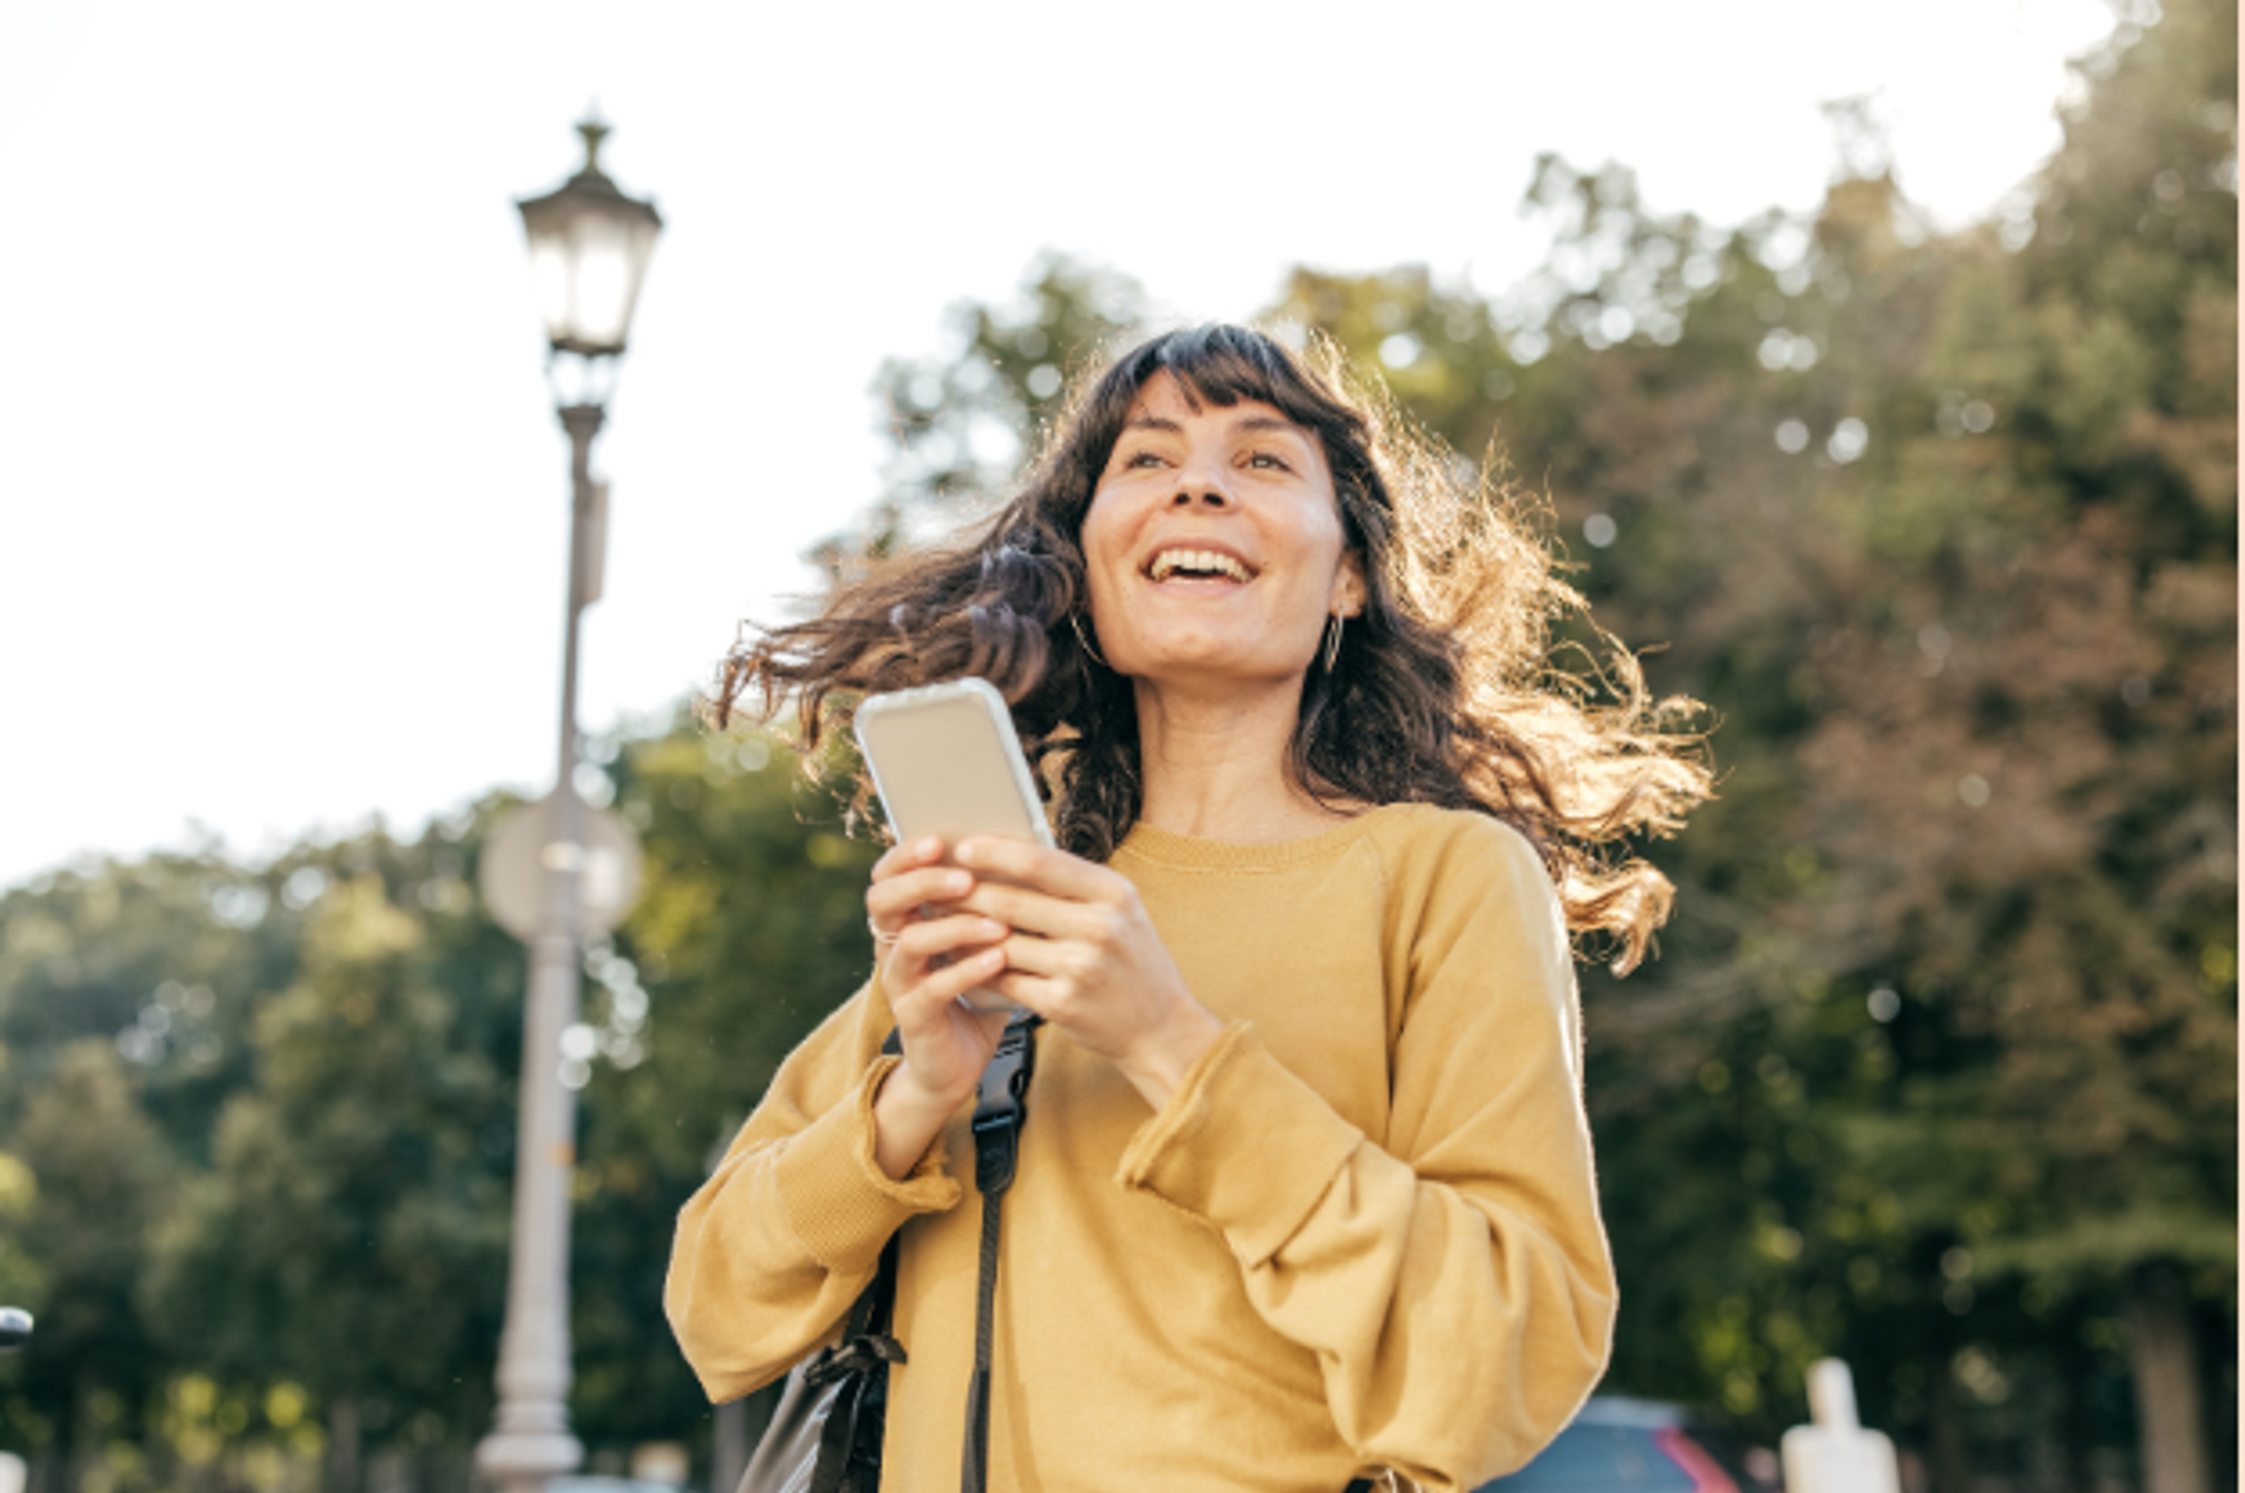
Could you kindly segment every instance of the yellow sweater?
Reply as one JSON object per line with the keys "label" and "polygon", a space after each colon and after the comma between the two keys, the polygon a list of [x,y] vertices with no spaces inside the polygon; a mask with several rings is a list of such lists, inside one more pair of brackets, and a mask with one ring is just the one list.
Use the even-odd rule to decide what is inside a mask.
{"label": "yellow sweater", "polygon": [[[1523,838],[1481,815],[1398,804],[1300,842],[1239,847],[1136,827],[1109,864],[1132,881],[1195,994],[1228,1028],[1157,1115],[1110,1065],[1042,1028],[1016,1182],[1006,1200],[996,1305],[990,1486],[1005,1490],[1338,1490],[1357,1474],[1388,1466],[1430,1489],[1467,1488],[1527,1461],[1571,1416],[1604,1368],[1616,1300],[1577,1077],[1578,1020],[1569,953],[1548,879]],[[681,1212],[665,1302],[681,1346],[714,1401],[773,1381],[836,1328],[894,1229],[904,1228],[895,1329],[910,1362],[891,1371],[885,1489],[956,1489],[973,1337],[979,1215],[966,1110],[904,1182],[889,1181],[874,1164],[871,1096],[893,1060],[877,1051],[892,1022],[877,988],[846,1003],[790,1057],[713,1177]]]}

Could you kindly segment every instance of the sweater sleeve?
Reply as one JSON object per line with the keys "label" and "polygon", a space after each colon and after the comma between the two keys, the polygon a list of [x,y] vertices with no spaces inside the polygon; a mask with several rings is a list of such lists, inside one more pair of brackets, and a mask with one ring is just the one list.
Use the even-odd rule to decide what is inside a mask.
{"label": "sweater sleeve", "polygon": [[1194,1066],[1170,1103],[1138,1132],[1122,1160],[1120,1179],[1202,1218],[1222,1234],[1242,1270],[1251,1305],[1274,1330],[1317,1355],[1334,1424],[1367,1469],[1390,1467],[1428,1489],[1469,1488],[1526,1462],[1567,1422],[1604,1370],[1617,1298],[1598,1203],[1578,1077],[1575,996],[1570,954],[1548,879],[1525,841],[1492,821],[1480,821],[1389,887],[1388,975],[1406,997],[1393,1052],[1388,1134],[1376,1144],[1268,1052],[1249,1024],[1235,1024]]}
{"label": "sweater sleeve", "polygon": [[955,1206],[961,1185],[947,1174],[941,1139],[902,1182],[889,1179],[874,1159],[873,1098],[896,1060],[878,1052],[889,1025],[885,1003],[870,985],[831,1016],[782,1065],[763,1099],[710,1178],[680,1213],[664,1295],[665,1309],[684,1355],[714,1403],[735,1398],[778,1378],[834,1330],[872,1277],[884,1242],[907,1218]]}

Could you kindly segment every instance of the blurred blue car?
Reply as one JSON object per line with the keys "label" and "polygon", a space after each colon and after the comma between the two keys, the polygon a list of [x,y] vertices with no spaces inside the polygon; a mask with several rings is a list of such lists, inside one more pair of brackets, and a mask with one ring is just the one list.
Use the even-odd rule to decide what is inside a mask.
{"label": "blurred blue car", "polygon": [[1540,1456],[1517,1472],[1482,1485],[1475,1493],[1772,1493],[1767,1484],[1750,1474],[1735,1449],[1725,1439],[1692,1426],[1680,1407],[1613,1396],[1595,1396]]}

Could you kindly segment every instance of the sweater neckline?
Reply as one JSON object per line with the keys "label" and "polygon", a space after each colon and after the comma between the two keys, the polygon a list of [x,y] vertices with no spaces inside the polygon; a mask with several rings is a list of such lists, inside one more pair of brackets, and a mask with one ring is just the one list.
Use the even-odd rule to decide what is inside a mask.
{"label": "sweater neckline", "polygon": [[1167,831],[1141,821],[1135,823],[1116,853],[1174,869],[1244,871],[1277,870],[1327,858],[1354,843],[1386,818],[1423,810],[1425,805],[1398,803],[1373,807],[1314,835],[1285,841],[1243,843],[1201,838]]}

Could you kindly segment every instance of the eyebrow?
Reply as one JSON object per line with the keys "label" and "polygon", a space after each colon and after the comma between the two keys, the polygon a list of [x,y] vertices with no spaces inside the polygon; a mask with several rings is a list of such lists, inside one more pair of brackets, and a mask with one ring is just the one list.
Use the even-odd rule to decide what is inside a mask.
{"label": "eyebrow", "polygon": [[[1239,419],[1233,428],[1249,431],[1268,431],[1287,433],[1306,438],[1312,433],[1308,429],[1292,421],[1279,416],[1248,414]],[[1124,429],[1142,429],[1182,435],[1183,427],[1179,422],[1165,417],[1153,415],[1136,415],[1126,420]]]}

